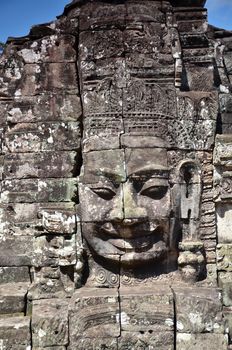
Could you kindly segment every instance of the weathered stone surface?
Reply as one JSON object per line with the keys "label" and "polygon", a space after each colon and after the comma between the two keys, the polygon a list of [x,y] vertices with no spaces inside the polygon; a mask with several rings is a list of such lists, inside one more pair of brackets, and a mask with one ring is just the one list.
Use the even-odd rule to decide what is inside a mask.
{"label": "weathered stone surface", "polygon": [[223,350],[227,350],[228,341],[228,337],[227,335],[219,334],[194,334],[182,333],[178,333],[177,336],[177,345],[176,349],[179,350],[194,350],[200,348],[198,349],[206,350],[210,349],[215,350],[219,349]]}
{"label": "weathered stone surface", "polygon": [[16,97],[27,96],[34,96],[44,91],[53,92],[57,90],[58,92],[62,92],[67,89],[74,93],[78,93],[78,89],[75,63],[48,63],[36,64],[26,64],[23,68],[19,73],[21,79],[15,90],[14,94]]}
{"label": "weathered stone surface", "polygon": [[22,50],[18,50],[17,54],[22,57],[25,63],[39,63],[50,62],[48,63],[55,62],[74,62],[76,59],[75,41],[75,37],[70,35],[59,35],[55,35],[49,36],[34,42],[30,42],[26,44]]}
{"label": "weathered stone surface", "polygon": [[54,236],[44,236],[38,237],[34,239],[34,250],[33,265],[37,267],[42,266],[64,266],[75,265],[77,261],[76,254],[76,239],[75,235],[70,235],[72,236],[66,238],[61,235],[57,236],[53,235]]}
{"label": "weathered stone surface", "polygon": [[1,267],[0,270],[0,284],[12,283],[23,282],[30,284],[30,275],[29,268],[25,266],[20,266],[22,267]]}
{"label": "weathered stone surface", "polygon": [[13,316],[15,317],[5,317],[0,319],[0,343],[3,349],[15,350],[17,349],[21,350],[25,349],[29,349],[31,345],[30,324],[30,317],[21,317],[17,316],[17,317]]}
{"label": "weathered stone surface", "polygon": [[174,339],[174,333],[172,332],[159,332],[157,333],[150,330],[148,332],[144,332],[144,335],[139,332],[122,332],[122,334],[118,341],[118,349],[121,350],[128,350],[132,348],[136,350],[154,349],[167,350],[171,350],[173,349]]}
{"label": "weathered stone surface", "polygon": [[224,204],[222,205],[218,205],[216,211],[217,209],[217,213],[218,233],[218,243],[232,243],[232,237],[230,229],[231,228],[232,220],[232,205],[228,204]]}
{"label": "weathered stone surface", "polygon": [[[119,288],[120,284],[121,282],[122,284],[122,278],[121,280],[122,275],[120,272],[120,266],[115,266],[112,270],[112,266],[107,261],[102,267],[101,261],[98,261],[94,260],[89,254],[88,259],[89,275],[86,284],[87,287],[114,288]],[[119,262],[120,256],[118,256],[118,264]]]}
{"label": "weathered stone surface", "polygon": [[15,203],[46,202],[69,202],[76,198],[77,186],[78,183],[76,179],[72,178],[66,178],[62,179],[57,179],[10,179],[2,181],[2,190],[1,199],[3,203]]}
{"label": "weathered stone surface", "polygon": [[172,331],[174,326],[174,313],[173,296],[171,291],[168,286],[161,288],[153,286],[155,288],[143,288],[142,291],[136,288],[120,288],[120,306],[121,328],[124,331],[150,333],[160,333]]}
{"label": "weathered stone surface", "polygon": [[[39,207],[38,204],[34,203],[11,203],[6,205],[2,214],[2,216],[6,224],[6,226],[3,230],[7,232],[9,229],[14,235],[14,227],[16,228],[22,226],[20,227],[25,227],[29,228],[34,225],[32,224],[38,223],[38,217],[37,215]],[[24,235],[28,234],[25,230]]]}
{"label": "weathered stone surface", "polygon": [[231,135],[217,135],[215,148],[214,151],[214,164],[216,165],[225,167],[228,170],[230,170],[231,165],[232,151],[232,140]]}
{"label": "weathered stone surface", "polygon": [[45,300],[34,301],[32,307],[32,335],[33,347],[43,347],[64,346],[68,344],[68,317],[67,302],[64,300],[55,299],[51,300]]}
{"label": "weathered stone surface", "polygon": [[204,277],[205,273],[205,262],[204,251],[202,242],[187,241],[185,242],[181,242],[179,245],[179,251],[178,264],[180,272],[184,281],[191,282],[189,281],[195,282],[200,279]]}
{"label": "weathered stone surface", "polygon": [[[214,71],[213,64],[211,63],[209,64],[202,65],[194,64],[189,64],[186,68],[188,85],[191,90],[200,91],[211,91],[212,87],[214,83]],[[184,43],[185,47],[189,46],[193,43],[190,42],[188,43]],[[205,46],[204,37],[202,36],[203,40],[202,42],[202,46]],[[184,38],[184,40],[186,39],[188,38]],[[191,38],[192,40],[192,35]]]}
{"label": "weathered stone surface", "polygon": [[4,114],[8,123],[32,123],[36,122],[59,121],[76,121],[80,118],[81,114],[81,104],[80,97],[77,95],[68,94],[68,91],[66,91],[62,94],[52,93],[44,93],[44,94],[32,97],[18,97],[11,101],[6,103],[7,114]]}
{"label": "weathered stone surface", "polygon": [[222,133],[225,134],[231,134],[232,132],[232,124],[228,123],[223,123],[222,126]]}
{"label": "weathered stone surface", "polygon": [[225,319],[225,323],[226,331],[229,335],[230,340],[231,339],[232,333],[232,309],[228,307],[224,308],[223,309],[223,314]]}
{"label": "weathered stone surface", "polygon": [[43,349],[50,350],[65,350],[68,348],[65,346],[55,346],[49,347],[51,346],[47,347],[47,345],[44,349],[44,347],[33,347],[34,350],[45,350]]}
{"label": "weathered stone surface", "polygon": [[222,297],[223,305],[228,306],[232,306],[232,273],[230,272],[219,272],[218,275],[218,282],[219,286],[222,290]]}
{"label": "weathered stone surface", "polygon": [[0,266],[2,267],[6,267],[6,266],[10,267],[14,266],[18,267],[19,266],[31,266],[32,262],[32,258],[34,253],[33,248],[33,239],[32,237],[24,236],[10,237],[2,236],[0,242],[1,242],[0,247]]}
{"label": "weathered stone surface", "polygon": [[[188,128],[191,130],[190,135],[190,140],[192,148],[201,149],[206,149],[210,148],[213,144],[214,140],[215,128],[215,122],[217,117],[218,111],[218,99],[217,94],[213,93],[190,91],[192,92],[182,92],[178,94],[178,114],[181,121],[186,120],[186,116],[188,119]],[[196,126],[196,117],[200,122],[198,126]],[[192,90],[198,90],[197,88]]]}
{"label": "weathered stone surface", "polygon": [[53,152],[31,153],[25,153],[9,154],[5,156],[4,171],[7,179],[19,178],[60,178],[71,177],[75,174],[76,166],[76,159],[78,155],[76,152],[64,152]]}
{"label": "weathered stone surface", "polygon": [[69,345],[67,349],[70,350],[76,349],[78,348],[80,350],[96,350],[100,349],[111,350],[118,350],[118,339],[116,338],[99,338],[98,336],[98,338],[94,340],[94,343],[92,338],[78,338],[80,339],[76,341],[75,345]]}
{"label": "weathered stone surface", "polygon": [[94,339],[95,338],[120,337],[120,311],[119,307],[118,290],[113,289],[83,288],[75,292],[69,305],[69,315],[70,337],[70,345],[75,348],[79,343],[81,337]]}
{"label": "weathered stone surface", "polygon": [[14,153],[40,152],[41,151],[59,151],[75,150],[80,148],[80,127],[78,122],[60,122],[58,123],[20,123],[8,129],[5,135],[5,152]]}
{"label": "weathered stone surface", "polygon": [[[221,94],[219,95],[220,109],[222,113],[231,113],[232,111],[232,95],[230,94]],[[229,118],[229,115],[228,116]]]}
{"label": "weathered stone surface", "polygon": [[232,244],[218,244],[217,247],[217,266],[219,271],[224,271],[231,272],[232,270],[232,259],[231,261],[232,253]]}
{"label": "weathered stone surface", "polygon": [[58,298],[63,298],[70,297],[74,290],[75,285],[74,282],[74,276],[75,272],[74,270],[74,266],[48,266],[44,267],[35,268],[32,270],[33,282],[29,290],[28,294],[28,298],[31,302],[31,300],[49,299]]}
{"label": "weathered stone surface", "polygon": [[[64,234],[69,235],[76,231],[76,219],[74,206],[74,202],[49,202],[47,203],[7,203],[1,211],[1,217],[4,222],[2,228],[2,232],[7,236],[38,236],[44,233],[45,234],[49,233],[54,234]],[[60,224],[60,229],[56,226]]]}
{"label": "weathered stone surface", "polygon": [[224,333],[224,325],[222,315],[221,293],[219,289],[209,288],[190,288],[179,288],[173,287],[175,299],[176,311],[176,319],[177,331],[181,333],[201,333],[205,332],[214,333]]}
{"label": "weathered stone surface", "polygon": [[[221,171],[220,169],[216,169],[219,171],[215,171],[214,178],[214,182],[215,192],[214,201],[218,203],[217,207],[218,207],[217,213],[218,217],[219,218],[217,219],[222,221],[221,223],[223,227],[225,224],[222,220],[223,220],[225,215],[224,211],[228,210],[228,211],[230,215],[230,204],[232,197],[231,192],[231,188],[230,190],[232,180],[231,177],[231,172],[229,171]],[[220,230],[220,224],[219,226],[218,224],[219,228]],[[224,203],[219,203],[222,202]],[[228,219],[229,221],[229,216]]]}
{"label": "weathered stone surface", "polygon": [[26,296],[29,286],[30,283],[26,282],[17,282],[19,283],[12,282],[14,283],[1,284],[0,289],[0,314],[22,313],[24,313],[26,309]]}
{"label": "weathered stone surface", "polygon": [[83,164],[83,173],[84,183],[91,184],[97,183],[99,180],[99,176],[105,177],[104,176],[105,173],[110,173],[110,175],[112,171],[111,179],[118,182],[122,179],[123,182],[126,177],[125,170],[123,166],[124,158],[124,154],[123,150],[116,149],[118,150],[101,151],[91,152],[84,155]]}
{"label": "weathered stone surface", "polygon": [[226,69],[228,74],[232,74],[232,66],[231,62],[232,58],[232,53],[231,51],[229,52],[225,52],[224,54],[224,58]]}
{"label": "weathered stone surface", "polygon": [[76,216],[74,212],[63,211],[47,210],[46,212],[46,209],[39,212],[42,217],[42,225],[45,231],[46,232],[56,234],[63,234],[70,235],[76,232],[76,227],[77,223]]}

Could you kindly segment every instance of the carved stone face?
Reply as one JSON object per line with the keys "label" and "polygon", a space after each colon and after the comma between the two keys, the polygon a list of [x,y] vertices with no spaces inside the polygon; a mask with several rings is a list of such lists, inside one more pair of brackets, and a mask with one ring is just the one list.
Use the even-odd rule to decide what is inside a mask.
{"label": "carved stone face", "polygon": [[[127,147],[123,149],[96,151],[85,153],[83,157],[84,164],[79,191],[81,207],[81,215],[83,235],[94,254],[112,261],[119,262],[123,265],[136,265],[146,263],[153,260],[164,259],[169,251],[170,231],[170,218],[171,208],[170,189],[168,179],[167,150],[161,147],[147,148],[142,148],[140,143],[140,147],[135,148]],[[158,146],[162,145],[161,139]]]}

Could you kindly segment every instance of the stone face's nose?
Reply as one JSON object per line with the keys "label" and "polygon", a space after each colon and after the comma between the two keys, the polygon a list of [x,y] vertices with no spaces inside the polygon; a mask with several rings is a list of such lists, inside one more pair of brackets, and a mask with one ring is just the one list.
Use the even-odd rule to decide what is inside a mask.
{"label": "stone face's nose", "polygon": [[129,182],[127,182],[123,184],[123,198],[124,218],[126,220],[133,219],[137,219],[143,221],[146,217],[147,219],[147,213],[146,209],[137,205],[137,194],[133,187],[133,185]]}

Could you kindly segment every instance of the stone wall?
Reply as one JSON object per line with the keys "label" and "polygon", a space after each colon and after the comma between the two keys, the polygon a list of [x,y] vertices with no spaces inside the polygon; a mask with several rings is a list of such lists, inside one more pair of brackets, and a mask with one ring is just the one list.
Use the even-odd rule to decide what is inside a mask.
{"label": "stone wall", "polygon": [[131,349],[188,350],[197,349],[228,350],[232,348],[232,241],[230,230],[232,218],[232,33],[207,24],[207,13],[204,0],[141,1],[130,0],[126,1],[73,1],[55,22],[34,26],[27,37],[9,39],[4,52],[0,57],[0,127],[1,131],[0,264],[0,350],[78,350],[103,349],[122,350]]}

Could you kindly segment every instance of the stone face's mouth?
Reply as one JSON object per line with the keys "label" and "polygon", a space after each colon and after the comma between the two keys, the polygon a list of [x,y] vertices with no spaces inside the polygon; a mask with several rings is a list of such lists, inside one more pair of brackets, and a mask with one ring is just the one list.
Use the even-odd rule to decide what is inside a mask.
{"label": "stone face's mouth", "polygon": [[161,259],[165,257],[168,251],[168,249],[165,243],[161,241],[152,245],[148,249],[140,251],[132,250],[134,251],[125,251],[123,255],[121,255],[121,257],[120,261],[122,265],[135,266],[148,263],[149,261],[153,261]]}
{"label": "stone face's mouth", "polygon": [[152,247],[152,241],[149,236],[144,236],[142,237],[141,237],[133,239],[110,239],[107,241],[117,248],[121,250],[126,252],[131,251],[135,251],[137,252],[146,250]]}
{"label": "stone face's mouth", "polygon": [[120,251],[121,253],[136,252],[136,253],[143,252],[150,250],[153,246],[158,244],[166,246],[165,241],[164,232],[162,228],[158,224],[148,225],[143,223],[132,226],[117,226],[115,227],[111,224],[107,225],[103,225],[100,230],[100,238],[105,241],[106,241]]}
{"label": "stone face's mouth", "polygon": [[133,267],[148,263],[148,262],[162,259],[167,256],[169,248],[168,240],[169,234],[169,222],[164,219],[162,220],[158,220],[151,222],[137,222],[133,221],[124,223],[125,222],[109,222],[92,224],[83,234],[89,245],[98,256],[117,264],[119,263],[128,267],[133,266]]}

